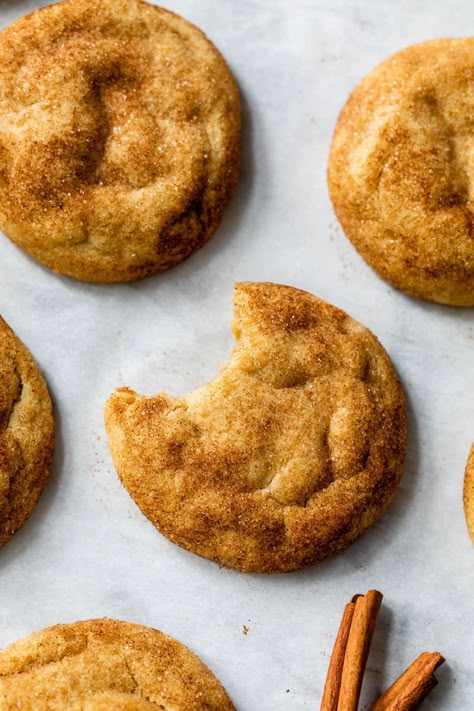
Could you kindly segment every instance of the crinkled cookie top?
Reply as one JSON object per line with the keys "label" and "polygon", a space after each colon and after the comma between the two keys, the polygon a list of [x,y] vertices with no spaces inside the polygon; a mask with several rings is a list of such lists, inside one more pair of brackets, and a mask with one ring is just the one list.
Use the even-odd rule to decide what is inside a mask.
{"label": "crinkled cookie top", "polygon": [[54,451],[54,426],[51,403],[45,382],[29,352],[0,316],[0,546],[7,542],[18,528],[22,526],[32,511],[47,480]]}
{"label": "crinkled cookie top", "polygon": [[96,619],[70,624],[61,624],[38,632],[12,645],[0,653],[0,705],[3,711],[80,711],[223,711],[232,711],[234,707],[217,679],[195,654],[175,640],[154,629],[134,624],[108,619]]}
{"label": "crinkled cookie top", "polygon": [[233,190],[238,174],[240,117],[239,98],[235,82],[222,56],[200,30],[175,14],[139,0],[67,0],[29,14],[0,33],[0,226],[16,244],[54,270],[82,280],[109,282],[136,279],[172,266],[199,248],[216,229]]}
{"label": "crinkled cookie top", "polygon": [[366,261],[385,279],[395,286],[421,298],[454,305],[474,305],[474,164],[471,158],[474,144],[474,38],[434,40],[408,47],[389,58],[362,80],[350,97],[340,115],[334,134],[328,166],[329,189],[336,213],[346,234]]}
{"label": "crinkled cookie top", "polygon": [[281,572],[307,566],[347,546],[377,518],[393,496],[403,470],[406,433],[404,395],[393,366],[376,338],[347,314],[303,291],[275,284],[251,283],[236,285],[234,330],[237,342],[230,361],[209,384],[181,399],[162,393],[146,398],[126,388],[118,389],[106,405],[105,418],[113,460],[120,479],[146,516],[171,540],[193,552],[244,571]]}

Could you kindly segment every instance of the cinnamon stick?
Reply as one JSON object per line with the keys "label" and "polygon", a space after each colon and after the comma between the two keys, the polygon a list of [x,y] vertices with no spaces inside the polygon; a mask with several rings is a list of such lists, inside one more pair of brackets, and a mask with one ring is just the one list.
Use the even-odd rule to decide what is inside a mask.
{"label": "cinnamon stick", "polygon": [[424,651],[371,707],[370,711],[412,711],[417,708],[438,682],[433,672],[445,661],[439,652],[428,653]]}
{"label": "cinnamon stick", "polygon": [[344,658],[355,607],[355,599],[359,596],[355,596],[350,603],[346,604],[337,635],[334,645],[327,674],[320,711],[337,711]]}
{"label": "cinnamon stick", "polygon": [[359,597],[356,601],[349,633],[343,665],[337,711],[357,711],[363,676],[369,653],[371,642],[383,596],[379,591],[370,590],[363,596]]}

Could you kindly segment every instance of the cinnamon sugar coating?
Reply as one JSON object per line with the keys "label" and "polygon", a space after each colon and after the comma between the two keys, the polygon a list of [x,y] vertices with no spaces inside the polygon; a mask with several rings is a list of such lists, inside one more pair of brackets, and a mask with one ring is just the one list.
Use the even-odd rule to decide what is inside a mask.
{"label": "cinnamon sugar coating", "polygon": [[51,403],[45,382],[30,353],[0,316],[0,548],[24,524],[34,507],[46,482],[52,461],[54,446],[54,426]]}
{"label": "cinnamon sugar coating", "polygon": [[231,711],[234,707],[217,679],[195,654],[175,640],[154,629],[138,625],[104,618],[50,627],[13,644],[0,653],[0,704],[3,711],[71,711],[77,709],[84,711],[152,711],[158,709],[165,711]]}
{"label": "cinnamon sugar coating", "polygon": [[463,500],[466,522],[469,534],[474,544],[474,444],[471,448],[465,471],[463,494]]}
{"label": "cinnamon sugar coating", "polygon": [[474,305],[474,164],[471,157],[474,140],[474,38],[434,40],[406,48],[385,61],[361,81],[348,100],[339,117],[333,138],[328,167],[329,190],[336,214],[347,236],[370,266],[393,285],[417,297],[443,303],[462,306]]}
{"label": "cinnamon sugar coating", "polygon": [[405,403],[402,388],[387,354],[369,331],[340,310],[301,290],[270,283],[244,283],[236,285],[233,329],[237,342],[231,358],[214,380],[183,398],[173,398],[164,392],[147,398],[127,388],[118,389],[106,403],[105,420],[113,460],[121,481],[146,516],[170,540],[195,553],[241,571],[284,572],[310,565],[346,547],[374,522],[391,500],[402,474],[406,442]]}
{"label": "cinnamon sugar coating", "polygon": [[237,180],[239,160],[240,106],[235,82],[222,56],[200,30],[173,13],[139,0],[67,0],[29,14],[0,33],[0,228],[20,247],[54,271],[87,281],[110,282],[135,280],[173,266],[201,247],[217,228]]}

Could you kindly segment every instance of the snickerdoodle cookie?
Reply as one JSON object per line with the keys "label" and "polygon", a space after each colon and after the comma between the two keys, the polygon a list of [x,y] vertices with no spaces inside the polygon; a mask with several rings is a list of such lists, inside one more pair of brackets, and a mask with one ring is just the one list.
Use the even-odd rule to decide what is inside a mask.
{"label": "snickerdoodle cookie", "polygon": [[54,427],[51,402],[45,382],[28,350],[0,316],[0,546],[6,543],[25,522],[35,506],[48,477],[54,449]]}
{"label": "snickerdoodle cookie", "polygon": [[163,392],[146,398],[127,388],[119,388],[106,403],[105,420],[113,460],[121,481],[146,516],[168,539],[193,552],[242,571],[284,572],[310,565],[346,547],[374,522],[391,500],[402,474],[406,441],[405,402],[402,388],[388,356],[372,333],[340,310],[301,290],[270,283],[243,283],[236,286],[233,331],[237,342],[230,361],[212,381],[184,398],[173,398]]}
{"label": "snickerdoodle cookie", "polygon": [[240,112],[237,86],[222,56],[199,29],[171,12],[138,0],[68,0],[28,14],[0,33],[0,227],[18,246],[55,271],[83,280],[99,282],[130,281],[172,267],[198,249],[215,232],[238,179]]}
{"label": "snickerdoodle cookie", "polygon": [[462,306],[474,305],[474,163],[472,159],[474,140],[474,38],[434,40],[409,47],[389,58],[364,78],[351,95],[340,115],[334,134],[328,165],[329,190],[336,214],[346,234],[368,264],[393,285],[417,297],[443,303]]}
{"label": "snickerdoodle cookie", "polygon": [[179,642],[154,629],[134,624],[108,619],[97,619],[71,624],[61,624],[38,632],[12,645],[0,653],[0,706],[3,711],[12,711],[20,708],[24,711],[70,711],[75,708],[84,711],[151,711],[158,709],[165,711],[232,711],[233,706],[218,680],[196,655]]}
{"label": "snickerdoodle cookie", "polygon": [[463,499],[466,522],[469,534],[474,544],[474,444],[471,449],[465,471],[463,494]]}

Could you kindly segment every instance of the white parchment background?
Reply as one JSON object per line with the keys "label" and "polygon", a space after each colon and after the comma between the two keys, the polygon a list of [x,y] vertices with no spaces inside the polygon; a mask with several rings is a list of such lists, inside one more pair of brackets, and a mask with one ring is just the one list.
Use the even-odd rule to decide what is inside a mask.
{"label": "white parchment background", "polygon": [[[354,594],[375,586],[386,594],[363,691],[364,704],[398,675],[422,650],[440,649],[448,663],[438,673],[440,684],[423,708],[465,711],[474,707],[473,628],[474,553],[465,529],[462,502],[463,469],[474,432],[473,310],[448,308],[413,300],[382,282],[360,259],[337,226],[326,191],[325,170],[331,134],[339,110],[357,81],[387,55],[409,44],[435,37],[474,34],[474,17],[470,0],[451,1],[233,0],[169,0],[165,5],[199,25],[224,53],[242,89],[244,112],[242,179],[219,232],[200,253],[170,272],[131,285],[95,286],[52,275],[0,235],[0,312],[30,348],[46,376],[54,399],[57,422],[57,453],[52,477],[30,521],[0,553],[0,646],[56,622],[106,615],[158,627],[193,648],[222,681],[239,711],[318,709],[332,645],[344,604]],[[236,280],[271,280],[302,287],[345,309],[375,332],[390,354],[403,380],[409,402],[409,451],[405,478],[391,507],[373,528],[346,552],[305,572],[283,576],[242,575],[184,552],[157,533],[122,488],[111,465],[102,422],[103,403],[115,386],[126,384],[148,394],[164,389],[179,395],[211,379],[233,347],[230,331],[232,285]],[[44,3],[0,0],[1,26]]]}

